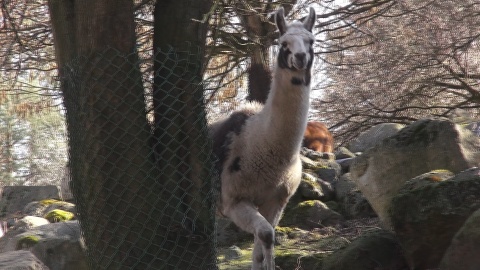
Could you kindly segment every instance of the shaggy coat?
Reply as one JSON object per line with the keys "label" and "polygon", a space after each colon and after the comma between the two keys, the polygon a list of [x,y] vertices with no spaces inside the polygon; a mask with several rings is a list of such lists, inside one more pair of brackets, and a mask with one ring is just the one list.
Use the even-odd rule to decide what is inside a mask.
{"label": "shaggy coat", "polygon": [[312,31],[316,16],[312,7],[309,16],[302,22],[297,21],[290,24],[285,23],[283,7],[275,15],[276,23],[281,35],[279,39],[280,48],[274,69],[271,88],[265,105],[253,102],[248,104],[242,109],[234,112],[227,118],[211,125],[210,132],[213,139],[214,151],[218,158],[217,168],[220,172],[221,192],[218,208],[221,213],[229,218],[239,227],[255,236],[255,241],[252,259],[252,269],[256,270],[264,267],[268,270],[274,270],[273,246],[274,242],[274,230],[289,199],[297,189],[301,179],[301,163],[299,154],[307,121],[307,116],[309,108],[311,72],[313,60],[313,45],[314,38]]}
{"label": "shaggy coat", "polygon": [[305,131],[303,142],[303,146],[315,151],[319,152],[332,153],[334,145],[334,140],[332,135],[328,129],[323,123],[319,122],[312,121],[307,123],[307,127]]}

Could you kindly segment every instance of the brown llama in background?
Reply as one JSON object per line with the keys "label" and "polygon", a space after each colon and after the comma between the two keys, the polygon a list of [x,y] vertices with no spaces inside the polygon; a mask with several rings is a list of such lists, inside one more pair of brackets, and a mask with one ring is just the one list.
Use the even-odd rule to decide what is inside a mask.
{"label": "brown llama in background", "polygon": [[327,128],[323,123],[314,121],[307,122],[307,127],[305,131],[303,142],[303,146],[315,151],[319,152],[332,153],[334,146],[334,140],[332,135]]}

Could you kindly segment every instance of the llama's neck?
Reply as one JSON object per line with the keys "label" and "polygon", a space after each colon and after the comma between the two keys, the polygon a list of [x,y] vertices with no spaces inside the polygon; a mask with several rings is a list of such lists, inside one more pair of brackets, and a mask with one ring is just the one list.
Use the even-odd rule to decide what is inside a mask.
{"label": "llama's neck", "polygon": [[261,116],[261,121],[265,124],[266,132],[270,134],[269,143],[276,145],[281,145],[284,152],[289,155],[293,154],[298,152],[302,141],[307,122],[307,118],[310,104],[310,84],[305,82],[305,79],[310,76],[310,71],[296,71],[276,66],[274,72],[270,93]]}

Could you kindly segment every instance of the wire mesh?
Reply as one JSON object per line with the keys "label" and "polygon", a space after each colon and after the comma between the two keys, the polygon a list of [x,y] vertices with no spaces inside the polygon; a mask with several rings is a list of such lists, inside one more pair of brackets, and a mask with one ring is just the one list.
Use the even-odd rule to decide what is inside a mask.
{"label": "wire mesh", "polygon": [[[170,47],[157,51],[153,91],[144,91],[136,53],[126,55],[111,49],[78,59],[64,70],[62,79],[70,140],[70,162],[73,191],[92,269],[216,269],[215,234],[215,190],[213,186],[216,176],[213,166],[210,143],[207,137],[206,119],[204,109],[201,79],[197,75],[200,67],[197,54],[178,50]],[[145,100],[151,100],[152,104],[145,105]]]}

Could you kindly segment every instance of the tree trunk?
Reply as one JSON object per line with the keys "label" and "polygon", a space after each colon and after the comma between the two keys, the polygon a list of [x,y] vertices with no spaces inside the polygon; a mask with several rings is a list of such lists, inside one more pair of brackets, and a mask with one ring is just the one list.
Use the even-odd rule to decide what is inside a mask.
{"label": "tree trunk", "polygon": [[[185,224],[182,216],[194,216],[201,222],[209,234],[214,225],[203,221],[212,221],[210,207],[204,205],[206,200],[198,204],[209,210],[195,216],[187,211],[194,209],[188,207],[188,203],[198,203],[202,198],[191,199],[192,194],[175,193],[183,204],[171,201],[167,195],[184,183],[177,179],[183,179],[181,167],[173,167],[162,174],[155,163],[148,157],[152,151],[148,143],[150,131],[145,113],[145,100],[138,60],[135,50],[136,45],[133,2],[129,0],[49,0],[57,60],[66,110],[70,145],[70,160],[74,195],[91,265],[95,269],[210,269],[204,266],[215,261],[210,254],[207,258],[206,253],[215,254],[209,237],[200,237],[190,224]],[[197,158],[205,158],[205,154],[194,155],[198,149],[193,149],[188,159],[177,163],[188,164]],[[185,134],[195,134],[203,123],[199,121],[189,127]],[[194,186],[183,188],[185,192],[204,190],[205,186],[195,182]],[[180,149],[173,149],[171,145],[162,145],[169,155]],[[173,106],[178,103],[176,95],[169,105]],[[198,251],[201,244],[204,248],[203,255]],[[189,154],[188,146],[181,151]],[[200,223],[192,218],[190,223]]]}
{"label": "tree trunk", "polygon": [[215,269],[214,225],[215,207],[212,192],[213,167],[210,144],[207,138],[206,121],[204,106],[202,81],[207,20],[202,23],[191,20],[202,20],[212,4],[210,0],[168,0],[157,2],[154,13],[154,87],[153,91],[154,113],[155,157],[161,173],[159,180],[166,188],[161,198],[176,206],[163,213],[166,217],[159,219],[161,225],[166,227],[177,226],[180,231],[169,231],[166,237],[176,242],[179,247],[188,248],[192,252],[189,257],[190,263],[173,257],[177,262],[175,269],[199,269]]}

